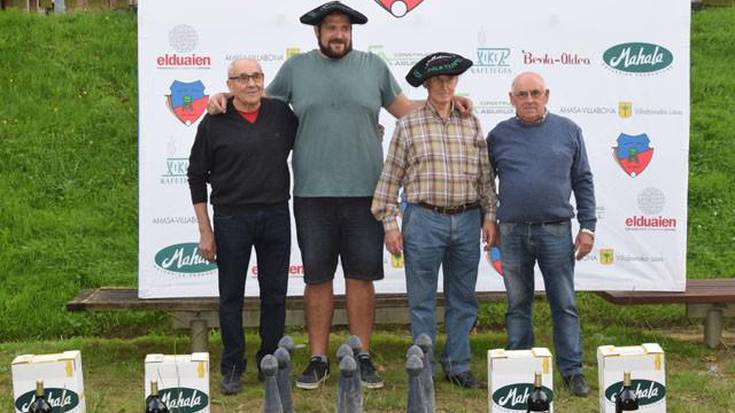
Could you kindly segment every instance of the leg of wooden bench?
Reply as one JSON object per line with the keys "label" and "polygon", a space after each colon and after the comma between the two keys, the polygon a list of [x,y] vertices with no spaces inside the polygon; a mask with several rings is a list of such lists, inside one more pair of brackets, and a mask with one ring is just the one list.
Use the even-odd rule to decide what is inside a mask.
{"label": "leg of wooden bench", "polygon": [[712,349],[716,348],[720,345],[723,320],[723,313],[721,309],[713,307],[708,310],[704,323],[704,342],[708,347]]}
{"label": "leg of wooden bench", "polygon": [[208,331],[207,324],[206,320],[202,319],[192,319],[190,322],[190,348],[191,352],[208,352]]}

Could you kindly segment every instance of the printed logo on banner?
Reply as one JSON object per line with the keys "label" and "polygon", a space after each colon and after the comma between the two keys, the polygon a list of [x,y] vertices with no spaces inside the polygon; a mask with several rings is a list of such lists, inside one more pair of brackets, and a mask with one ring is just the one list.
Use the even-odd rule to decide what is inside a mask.
{"label": "printed logo on banner", "polygon": [[669,50],[662,46],[650,43],[632,42],[634,43],[625,43],[616,45],[606,50],[603,54],[603,62],[609,68],[620,73],[627,74],[635,74],[642,75],[655,74],[669,68],[673,62],[673,55]]}
{"label": "printed logo on banner", "polygon": [[501,260],[501,250],[496,246],[492,246],[489,250],[485,249],[485,256],[488,262],[500,276],[504,276],[503,275]]}
{"label": "printed logo on banner", "polygon": [[476,103],[475,108],[475,114],[480,115],[497,114],[512,115],[515,111],[515,110],[510,102],[506,100],[498,101],[481,100]]}
{"label": "printed logo on banner", "polygon": [[395,17],[398,18],[402,17],[413,10],[425,0],[376,0],[376,2]]}
{"label": "printed logo on banner", "polygon": [[157,68],[162,69],[208,69],[212,65],[210,56],[196,54],[191,52],[195,50],[199,40],[198,33],[192,26],[181,24],[173,27],[169,32],[169,45],[176,53],[166,53],[163,55],[156,56],[155,61]]}
{"label": "printed logo on banner", "polygon": [[368,45],[368,51],[379,56],[381,58],[390,66],[408,67],[412,66],[429,54],[430,53],[418,52],[398,52],[390,53],[386,51],[383,45]]}
{"label": "printed logo on banner", "polygon": [[637,199],[638,208],[645,215],[639,215],[626,217],[624,221],[626,230],[646,231],[675,231],[677,227],[677,219],[672,217],[667,217],[659,215],[664,209],[666,204],[665,194],[660,189],[653,187],[648,187],[639,192]]}
{"label": "printed logo on banner", "polygon": [[189,158],[166,158],[165,163],[165,171],[160,178],[160,183],[164,185],[188,184],[188,178],[187,174],[189,163]]}
{"label": "printed logo on banner", "polygon": [[152,224],[157,225],[187,224],[196,224],[197,220],[195,216],[191,215],[192,216],[165,216],[155,217],[151,219]]}
{"label": "printed logo on banner", "polygon": [[175,80],[170,87],[171,95],[166,95],[167,101],[167,105],[176,118],[186,125],[189,126],[198,120],[205,111],[209,96],[204,94],[205,86],[200,80],[188,83]]}
{"label": "printed logo on banner", "polygon": [[155,265],[161,270],[173,273],[187,275],[202,275],[213,272],[217,268],[216,263],[208,261],[201,257],[198,253],[198,243],[183,243],[171,245],[164,248],[157,252],[154,259]]}
{"label": "printed logo on banner", "polygon": [[231,62],[240,59],[251,59],[261,63],[280,62],[285,61],[288,57],[288,50],[287,48],[284,54],[279,54],[267,52],[257,52],[233,54],[228,54],[224,57],[226,62]]}
{"label": "printed logo on banner", "polygon": [[[495,390],[492,395],[492,400],[496,405],[509,410],[525,412],[528,408],[527,401],[534,389],[533,383],[515,383],[513,384],[507,385]],[[553,391],[547,387],[543,385],[542,390],[547,396],[550,402],[553,401]]]}
{"label": "printed logo on banner", "polygon": [[293,56],[298,55],[301,51],[301,49],[297,47],[290,47],[292,48],[287,48],[285,53],[286,55],[286,59],[287,59]]}
{"label": "printed logo on banner", "polygon": [[633,113],[633,111],[632,106],[633,106],[632,102],[628,101],[620,101],[618,105],[618,114],[620,118],[626,119],[631,117]]}
{"label": "printed logo on banner", "polygon": [[476,61],[470,70],[470,73],[481,74],[511,74],[512,72],[509,61],[511,54],[511,49],[507,48],[481,47],[476,49]]}
{"label": "printed logo on banner", "polygon": [[[631,382],[631,388],[635,393],[638,399],[639,406],[649,406],[661,402],[664,398],[666,394],[666,389],[664,385],[656,381],[641,379],[633,379]],[[605,391],[605,400],[614,406],[615,400],[615,396],[619,393],[623,386],[623,382],[621,381],[610,385]]]}
{"label": "printed logo on banner", "polygon": [[594,106],[564,106],[559,108],[559,113],[566,114],[574,114],[597,115],[615,115],[617,112],[614,107]]}
{"label": "printed logo on banner", "polygon": [[632,177],[636,177],[647,168],[653,156],[654,148],[650,147],[650,140],[647,134],[643,133],[639,135],[628,135],[622,132],[617,139],[617,146],[613,148],[613,157],[625,173]]}
{"label": "printed logo on banner", "polygon": [[576,53],[569,52],[553,53],[554,54],[546,53],[538,53],[522,50],[523,64],[528,65],[561,65],[565,66],[570,65],[591,65],[591,59],[588,57],[580,55]]}
{"label": "printed logo on banner", "polygon": [[[79,404],[79,395],[74,391],[67,389],[48,387],[50,388],[45,388],[45,397],[47,402],[51,405],[53,413],[57,413],[74,410]],[[30,406],[35,400],[35,390],[33,390],[20,395],[15,401],[15,406],[18,411],[24,412],[28,412]]]}
{"label": "printed logo on banner", "polygon": [[204,410],[209,404],[209,400],[207,394],[197,389],[181,387],[161,389],[159,393],[160,400],[165,403],[169,409],[175,409],[176,412],[187,413],[194,413]]}
{"label": "printed logo on banner", "polygon": [[599,250],[599,261],[601,265],[612,265],[614,261],[614,249],[608,248],[604,248]]}

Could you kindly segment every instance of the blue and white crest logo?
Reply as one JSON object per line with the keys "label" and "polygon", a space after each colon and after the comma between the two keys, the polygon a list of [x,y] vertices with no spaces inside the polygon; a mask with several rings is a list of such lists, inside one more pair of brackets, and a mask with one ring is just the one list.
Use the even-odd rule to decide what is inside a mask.
{"label": "blue and white crest logo", "polygon": [[654,148],[650,147],[650,140],[646,132],[635,136],[621,133],[617,139],[617,146],[613,148],[613,155],[616,161],[625,172],[632,177],[636,177],[646,169],[652,159]]}
{"label": "blue and white crest logo", "polygon": [[167,105],[174,115],[183,123],[188,126],[197,121],[205,111],[208,100],[208,95],[204,95],[205,85],[199,80],[192,82],[183,82],[176,80],[170,86],[171,95],[167,95]]}

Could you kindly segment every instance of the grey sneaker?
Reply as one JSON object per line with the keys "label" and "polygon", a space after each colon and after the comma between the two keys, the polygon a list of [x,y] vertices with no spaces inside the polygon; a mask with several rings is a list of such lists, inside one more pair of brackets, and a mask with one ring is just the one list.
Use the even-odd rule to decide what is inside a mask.
{"label": "grey sneaker", "polygon": [[586,382],[584,375],[580,374],[575,374],[563,377],[564,382],[568,388],[571,393],[575,396],[580,397],[585,397],[589,394],[590,390],[589,386]]}
{"label": "grey sneaker", "polygon": [[296,379],[296,387],[309,390],[318,389],[321,383],[325,382],[329,375],[329,366],[328,361],[323,361],[321,357],[317,356],[313,356],[301,376]]}
{"label": "grey sneaker", "polygon": [[357,360],[360,367],[361,382],[363,386],[370,389],[375,389],[384,387],[384,382],[377,372],[371,361],[370,354],[359,354]]}
{"label": "grey sneaker", "polygon": [[242,387],[241,380],[241,376],[236,374],[226,375],[222,377],[220,389],[223,395],[232,395],[236,394],[240,391]]}

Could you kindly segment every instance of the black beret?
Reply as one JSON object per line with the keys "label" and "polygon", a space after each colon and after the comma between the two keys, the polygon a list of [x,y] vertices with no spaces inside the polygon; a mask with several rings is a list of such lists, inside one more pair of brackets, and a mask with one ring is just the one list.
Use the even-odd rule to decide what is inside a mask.
{"label": "black beret", "polygon": [[472,61],[457,54],[442,52],[437,52],[427,56],[414,65],[406,76],[406,79],[409,84],[415,87],[422,85],[424,81],[434,76],[443,75],[459,75],[463,73],[473,65]]}
{"label": "black beret", "polygon": [[301,16],[300,21],[301,23],[311,25],[318,25],[328,15],[335,12],[339,12],[348,16],[352,24],[365,24],[368,20],[366,16],[361,13],[338,1],[332,1],[323,4]]}

